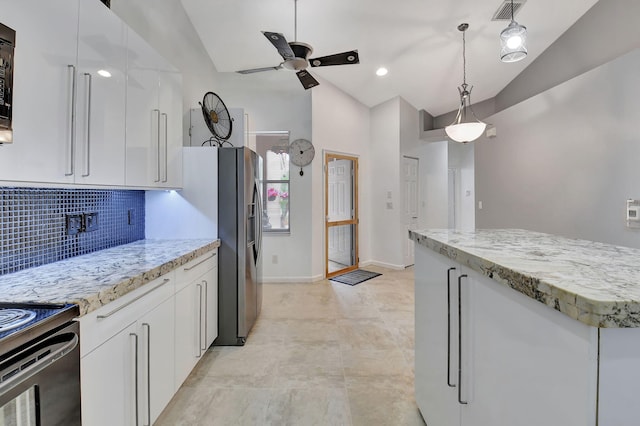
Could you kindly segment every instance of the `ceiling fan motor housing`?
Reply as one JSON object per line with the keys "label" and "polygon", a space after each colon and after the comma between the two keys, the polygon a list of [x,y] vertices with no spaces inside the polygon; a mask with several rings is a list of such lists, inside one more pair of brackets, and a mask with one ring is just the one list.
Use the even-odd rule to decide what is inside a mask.
{"label": "ceiling fan motor housing", "polygon": [[299,42],[289,42],[289,45],[294,53],[295,58],[285,60],[284,67],[288,69],[298,71],[303,70],[307,68],[309,64],[307,59],[311,54],[313,52],[313,48],[309,45],[305,43]]}

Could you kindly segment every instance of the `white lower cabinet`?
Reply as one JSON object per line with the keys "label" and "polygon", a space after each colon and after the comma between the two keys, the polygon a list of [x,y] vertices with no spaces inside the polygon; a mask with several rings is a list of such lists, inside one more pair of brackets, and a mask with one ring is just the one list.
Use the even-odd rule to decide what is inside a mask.
{"label": "white lower cabinet", "polygon": [[83,424],[88,426],[137,425],[149,425],[153,424],[217,335],[217,252],[213,251],[198,258],[79,319],[81,331],[81,387]]}
{"label": "white lower cabinet", "polygon": [[217,272],[216,253],[209,257],[205,256],[205,259],[198,259],[184,266],[178,273],[179,280],[184,286],[176,292],[175,380],[176,389],[180,387],[199,360],[217,337],[217,321],[218,317],[217,300]]}
{"label": "white lower cabinet", "polygon": [[142,410],[138,414],[140,424],[145,425],[153,424],[175,393],[174,376],[173,372],[174,364],[174,298],[170,298],[143,316],[137,323],[137,331],[140,339],[138,349],[140,356],[138,364],[139,368],[138,375],[139,379],[138,392],[138,407]]}
{"label": "white lower cabinet", "polygon": [[132,323],[105,342],[98,348],[81,358],[82,424],[93,426],[136,425],[136,356],[136,337],[137,327],[136,323]]}
{"label": "white lower cabinet", "polygon": [[471,425],[517,426],[550,425],[596,425],[598,357],[598,330],[566,316],[508,287],[479,274],[417,243],[415,274],[416,309],[415,364],[416,401],[428,426]]}

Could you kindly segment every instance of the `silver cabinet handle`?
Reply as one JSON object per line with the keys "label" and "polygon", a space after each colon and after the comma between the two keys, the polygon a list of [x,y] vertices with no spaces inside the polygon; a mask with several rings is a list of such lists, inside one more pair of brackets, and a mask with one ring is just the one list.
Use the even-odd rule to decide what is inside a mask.
{"label": "silver cabinet handle", "polygon": [[168,117],[166,113],[165,113],[160,114],[164,117],[164,176],[162,180],[163,183],[166,183],[168,179]]}
{"label": "silver cabinet handle", "polygon": [[463,274],[458,277],[458,386],[458,403],[464,405],[468,404],[468,401],[462,400],[462,302],[461,283],[463,278],[467,278],[467,274]]}
{"label": "silver cabinet handle", "polygon": [[208,316],[208,282],[205,280],[203,280],[204,288],[204,300],[203,298],[205,308],[204,309],[204,343],[205,341],[204,347],[200,346],[202,351],[206,351],[207,350],[207,346]]}
{"label": "silver cabinet handle", "polygon": [[450,379],[451,375],[451,274],[450,276],[451,271],[455,271],[456,267],[452,267],[447,270],[447,385],[450,387],[456,387],[456,384],[452,383]]}
{"label": "silver cabinet handle", "polygon": [[216,253],[211,254],[211,255],[197,263],[196,264],[184,269],[184,271],[189,271],[193,269],[210,259],[216,256]]}
{"label": "silver cabinet handle", "polygon": [[143,323],[142,327],[147,329],[147,338],[146,345],[147,343],[146,352],[146,360],[147,380],[146,382],[147,390],[146,394],[147,398],[147,423],[143,426],[150,426],[151,422],[151,408],[150,406],[151,402],[151,398],[150,394],[151,390],[150,382],[150,373],[151,375],[150,366],[150,349],[151,351],[150,344],[150,325],[147,323]]}
{"label": "silver cabinet handle", "polygon": [[90,128],[91,116],[91,107],[92,85],[92,75],[89,73],[84,73],[85,80],[86,98],[86,142],[85,165],[85,172],[81,177],[88,177],[90,174],[90,146],[91,132]]}
{"label": "silver cabinet handle", "polygon": [[74,169],[75,133],[75,112],[76,90],[76,67],[72,64],[68,65],[68,70],[71,82],[70,91],[69,114],[69,139],[67,149],[67,165],[65,172],[65,176],[72,176],[74,173]]}
{"label": "silver cabinet handle", "polygon": [[136,426],[138,425],[139,421],[138,404],[139,406],[138,395],[139,388],[138,375],[138,335],[135,333],[130,333],[129,336],[134,338],[135,345],[134,346],[134,370],[135,384],[134,388],[135,398],[135,422]]}
{"label": "silver cabinet handle", "polygon": [[160,161],[161,163],[160,156],[160,110],[158,109],[154,109],[153,112],[157,113],[157,136],[156,145],[157,163],[156,178],[153,182],[160,182],[161,177],[160,176]]}
{"label": "silver cabinet handle", "polygon": [[108,313],[103,315],[97,315],[97,319],[105,319],[109,317],[140,299],[162,286],[170,281],[170,279],[166,278],[168,279],[164,279],[162,283],[153,288],[146,292],[138,296],[132,300]]}
{"label": "silver cabinet handle", "polygon": [[196,284],[199,290],[199,319],[198,340],[198,353],[196,357],[196,358],[200,358],[202,354],[201,355],[202,341],[202,290],[202,285],[200,284]]}

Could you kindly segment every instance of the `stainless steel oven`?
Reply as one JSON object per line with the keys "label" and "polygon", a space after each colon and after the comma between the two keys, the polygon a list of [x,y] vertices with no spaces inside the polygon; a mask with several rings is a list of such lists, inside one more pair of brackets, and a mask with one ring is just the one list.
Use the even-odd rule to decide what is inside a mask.
{"label": "stainless steel oven", "polygon": [[80,407],[80,381],[79,324],[71,320],[77,316],[77,306],[53,306],[33,305],[7,308],[5,304],[0,304],[0,328],[8,315],[17,316],[16,311],[26,311],[22,318],[23,324],[7,332],[0,332],[0,426],[68,426],[81,424]]}

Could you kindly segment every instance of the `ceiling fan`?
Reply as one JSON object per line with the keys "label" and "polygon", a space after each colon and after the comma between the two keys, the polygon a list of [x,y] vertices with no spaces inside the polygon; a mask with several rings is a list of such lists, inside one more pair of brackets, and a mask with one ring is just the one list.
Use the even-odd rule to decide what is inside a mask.
{"label": "ceiling fan", "polygon": [[359,64],[358,50],[354,50],[326,56],[314,58],[309,58],[314,49],[308,44],[297,41],[297,0],[294,0],[294,42],[288,42],[282,33],[262,31],[265,37],[271,42],[283,59],[283,62],[276,66],[249,69],[237,71],[237,73],[244,74],[249,74],[266,71],[279,70],[283,68],[296,71],[296,74],[305,89],[309,89],[320,84],[306,69],[310,66],[315,67],[340,65]]}

